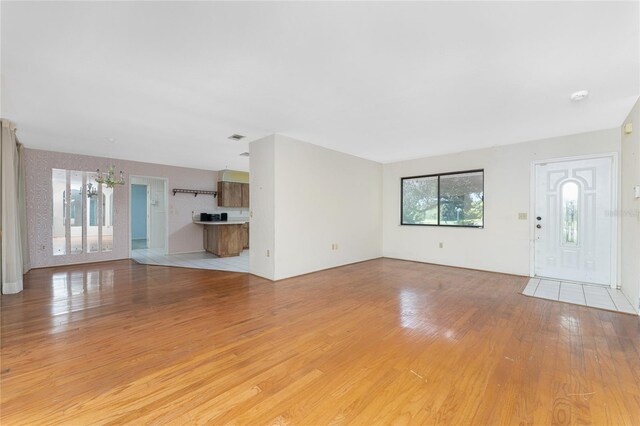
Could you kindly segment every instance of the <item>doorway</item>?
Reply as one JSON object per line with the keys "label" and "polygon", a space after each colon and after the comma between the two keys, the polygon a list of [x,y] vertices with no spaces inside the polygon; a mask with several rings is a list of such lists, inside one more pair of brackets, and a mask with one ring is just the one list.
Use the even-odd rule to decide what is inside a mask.
{"label": "doorway", "polygon": [[149,189],[148,185],[140,184],[131,184],[131,246],[132,250],[149,248],[148,241],[149,243],[149,209],[150,205],[149,194]]}
{"label": "doorway", "polygon": [[558,280],[603,285],[615,287],[617,242],[617,220],[613,214],[616,201],[616,179],[617,159],[615,154],[603,156],[553,160],[534,163],[534,196],[532,220],[534,239],[534,265],[533,276]]}
{"label": "doorway", "polygon": [[167,183],[165,178],[130,176],[130,238],[131,256],[135,257],[136,253],[147,252],[155,254],[166,255],[168,247],[167,239],[168,235],[167,194]]}

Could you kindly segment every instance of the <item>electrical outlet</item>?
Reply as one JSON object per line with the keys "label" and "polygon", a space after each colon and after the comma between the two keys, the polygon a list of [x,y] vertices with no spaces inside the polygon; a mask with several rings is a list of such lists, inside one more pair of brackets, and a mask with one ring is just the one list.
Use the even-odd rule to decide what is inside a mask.
{"label": "electrical outlet", "polygon": [[270,250],[266,250],[266,257],[270,257]]}
{"label": "electrical outlet", "polygon": [[443,248],[443,242],[439,242],[439,248]]}

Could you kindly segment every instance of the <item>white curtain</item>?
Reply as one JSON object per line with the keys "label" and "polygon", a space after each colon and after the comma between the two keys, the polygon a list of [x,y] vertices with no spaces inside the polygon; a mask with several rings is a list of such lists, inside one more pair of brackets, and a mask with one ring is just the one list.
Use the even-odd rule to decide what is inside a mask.
{"label": "white curtain", "polygon": [[3,119],[1,128],[0,165],[0,193],[1,224],[0,233],[1,238],[0,259],[2,294],[19,293],[23,288],[23,274],[27,271],[29,266],[26,235],[25,186],[25,177],[22,145],[16,140],[16,127],[9,121]]}

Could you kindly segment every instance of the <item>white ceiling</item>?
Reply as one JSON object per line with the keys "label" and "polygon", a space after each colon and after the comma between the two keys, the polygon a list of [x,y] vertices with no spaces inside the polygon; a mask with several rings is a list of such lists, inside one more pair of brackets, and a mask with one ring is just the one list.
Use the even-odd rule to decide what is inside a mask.
{"label": "white ceiling", "polygon": [[[2,116],[16,122],[21,139],[28,147],[210,169],[248,169],[249,159],[240,156],[249,141],[275,132],[380,162],[445,153],[619,126],[639,94],[639,2],[602,3],[586,2],[363,3],[168,2],[14,3],[2,1]],[[568,95],[579,89],[590,89],[590,97],[583,103],[570,103]],[[233,132],[249,136],[243,143],[226,139]]]}

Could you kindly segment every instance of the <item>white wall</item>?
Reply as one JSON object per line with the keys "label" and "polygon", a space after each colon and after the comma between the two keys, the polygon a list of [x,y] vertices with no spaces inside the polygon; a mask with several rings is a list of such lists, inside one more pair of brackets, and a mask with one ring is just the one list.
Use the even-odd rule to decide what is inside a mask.
{"label": "white wall", "polygon": [[[275,139],[273,135],[250,143],[250,212],[250,273],[272,280],[275,279],[274,270],[274,263],[275,213],[274,170],[275,164],[274,147]],[[266,255],[269,250],[269,256]]]}
{"label": "white wall", "polygon": [[[282,136],[276,134],[275,156],[275,278],[281,279],[332,267],[382,257],[382,243],[381,186],[382,168],[381,164]],[[337,250],[332,250],[332,244],[337,244]]]}
{"label": "white wall", "polygon": [[[387,164],[383,166],[383,253],[385,257],[396,258],[523,275],[529,275],[530,251],[529,220],[518,220],[518,212],[529,213],[530,203],[530,174],[531,162],[536,160],[620,151],[620,135],[618,128],[491,148]],[[400,226],[400,177],[459,171],[471,169],[485,169],[485,225],[483,229],[439,227]],[[444,242],[444,247],[439,249],[439,242]]]}
{"label": "white wall", "polygon": [[621,257],[622,269],[621,280],[622,290],[636,308],[639,308],[640,290],[640,200],[634,197],[633,187],[640,184],[640,101],[638,101],[624,122],[634,124],[633,132],[628,135],[624,135],[624,123],[621,138],[621,179],[622,247]]}
{"label": "white wall", "polygon": [[[382,166],[378,163],[334,151],[279,135],[250,143],[251,173],[251,208],[252,212],[250,242],[251,249],[250,273],[276,280],[333,267],[380,257],[382,253],[381,188]],[[270,257],[266,256],[266,250],[270,250]],[[337,245],[337,249],[332,249],[332,245]]]}

